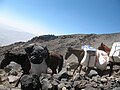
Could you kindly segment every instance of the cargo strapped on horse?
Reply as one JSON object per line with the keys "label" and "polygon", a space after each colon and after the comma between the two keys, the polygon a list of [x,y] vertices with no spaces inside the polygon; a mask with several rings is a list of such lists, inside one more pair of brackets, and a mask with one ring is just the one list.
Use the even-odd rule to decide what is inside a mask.
{"label": "cargo strapped on horse", "polygon": [[120,42],[114,42],[111,49],[109,56],[110,57],[110,61],[116,62],[120,62]]}

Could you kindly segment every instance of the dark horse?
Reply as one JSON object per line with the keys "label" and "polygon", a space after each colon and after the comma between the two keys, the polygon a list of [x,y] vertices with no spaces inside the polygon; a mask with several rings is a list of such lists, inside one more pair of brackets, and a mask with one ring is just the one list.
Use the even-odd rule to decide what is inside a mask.
{"label": "dark horse", "polygon": [[[62,69],[64,60],[63,61],[63,56],[60,54],[56,52],[52,52],[47,49],[47,47],[44,47],[46,51],[47,53],[48,51],[47,58],[45,60],[48,67],[52,70],[52,74],[57,74],[57,71],[56,71],[58,67],[58,71],[59,73]],[[29,46],[25,48],[25,51],[30,59],[32,57],[38,58],[34,56],[39,56],[41,53],[41,55],[44,54],[40,51],[39,46],[31,45],[33,46]]]}
{"label": "dark horse", "polygon": [[[6,53],[5,54],[4,58],[1,62],[0,67],[2,69],[5,67],[11,63],[9,62],[13,62],[12,61],[17,63],[17,64],[21,65],[21,67],[23,71],[23,73],[20,78],[25,74],[29,74],[29,71],[31,67],[27,54],[21,54],[23,53],[20,54],[12,53],[9,51]],[[16,85],[17,87],[18,85],[20,80],[19,79]]]}
{"label": "dark horse", "polygon": [[[108,55],[109,56],[111,49],[112,48],[110,48],[104,44],[102,42],[98,48],[100,50],[101,50],[105,51]],[[114,62],[114,59],[112,55],[112,57],[113,61],[109,61],[109,64],[108,64],[110,67],[110,71],[109,76],[111,76],[113,69],[114,64],[115,65],[119,65],[120,67],[120,62]]]}
{"label": "dark horse", "polygon": [[85,53],[83,49],[77,50],[79,49],[74,49],[70,47],[68,47],[67,50],[65,57],[66,61],[73,53],[78,59],[78,64],[75,68],[73,72],[73,75],[79,66],[80,66],[79,72],[79,74],[82,68],[81,61],[83,58]]}
{"label": "dark horse", "polygon": [[12,53],[9,51],[6,53],[5,54],[4,58],[1,62],[0,67],[2,69],[8,65],[11,63],[9,62],[13,62],[12,61],[17,63],[17,64],[21,65],[21,67],[23,71],[24,74],[29,74],[30,66],[31,68],[30,64],[27,54],[21,54],[23,53],[15,54],[17,53]]}
{"label": "dark horse", "polygon": [[46,62],[48,66],[52,71],[52,74],[57,74],[57,71],[56,71],[58,67],[58,74],[62,69],[64,60],[62,55],[56,52],[51,52],[53,51],[49,52],[49,55],[47,59],[46,58]]}

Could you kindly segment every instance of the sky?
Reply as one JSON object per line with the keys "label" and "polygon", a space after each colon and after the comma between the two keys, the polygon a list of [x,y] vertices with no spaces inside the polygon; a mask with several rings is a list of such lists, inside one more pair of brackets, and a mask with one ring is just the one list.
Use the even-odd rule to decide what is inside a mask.
{"label": "sky", "polygon": [[0,0],[0,25],[7,25],[18,29],[15,30],[28,32],[37,35],[42,35],[51,34],[58,35],[77,34],[97,34],[112,33],[116,33],[120,32],[120,0]]}

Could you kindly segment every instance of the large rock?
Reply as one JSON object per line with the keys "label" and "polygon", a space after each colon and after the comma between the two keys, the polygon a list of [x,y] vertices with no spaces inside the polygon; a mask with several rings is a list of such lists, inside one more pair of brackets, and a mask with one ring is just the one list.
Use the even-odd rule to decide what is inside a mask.
{"label": "large rock", "polygon": [[21,85],[21,89],[24,90],[39,90],[41,88],[41,84],[39,80],[39,77],[36,75],[26,75],[22,76],[22,77],[20,81]]}

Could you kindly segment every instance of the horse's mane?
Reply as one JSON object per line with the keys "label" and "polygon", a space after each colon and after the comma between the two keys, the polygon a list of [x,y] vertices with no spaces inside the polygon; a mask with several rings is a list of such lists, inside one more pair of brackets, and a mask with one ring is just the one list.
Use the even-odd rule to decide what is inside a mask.
{"label": "horse's mane", "polygon": [[69,47],[67,49],[68,51],[75,50],[82,50],[84,49],[80,49]]}
{"label": "horse's mane", "polygon": [[106,48],[104,47],[106,47],[107,50],[111,50],[112,49],[107,46],[102,42],[100,46],[97,48],[102,47]]}
{"label": "horse's mane", "polygon": [[98,48],[98,50],[102,50],[108,53],[108,56],[109,54],[111,50],[112,49],[107,46],[102,42]]}
{"label": "horse's mane", "polygon": [[69,51],[74,49],[72,47],[68,47],[67,50]]}

